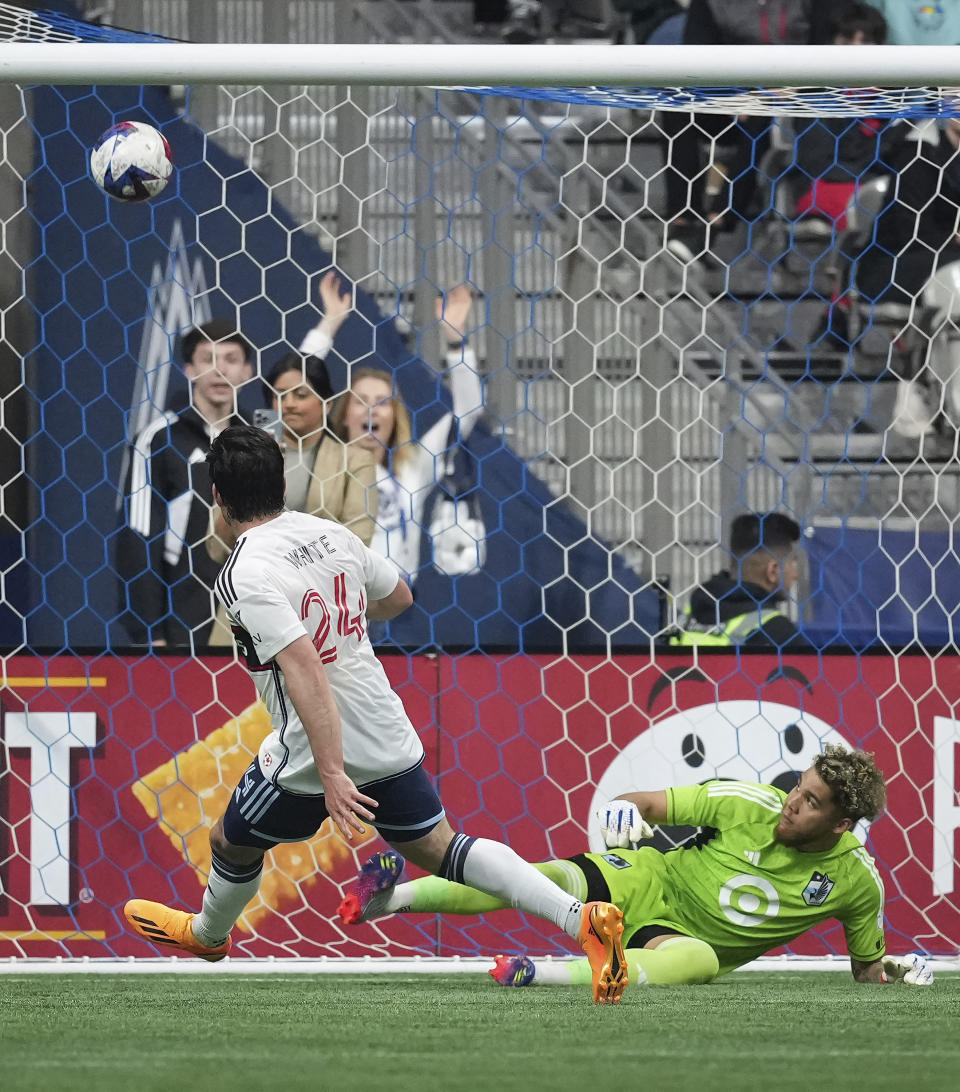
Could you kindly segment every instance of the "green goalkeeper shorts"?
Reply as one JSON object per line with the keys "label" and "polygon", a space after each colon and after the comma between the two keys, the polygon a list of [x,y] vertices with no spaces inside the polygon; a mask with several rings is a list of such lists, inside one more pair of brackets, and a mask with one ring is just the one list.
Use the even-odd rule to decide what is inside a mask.
{"label": "green goalkeeper shorts", "polygon": [[664,855],[654,847],[643,847],[637,850],[616,849],[603,853],[585,853],[570,859],[584,872],[587,883],[588,899],[614,902],[623,912],[624,931],[623,944],[630,947],[630,939],[639,931],[649,926],[662,926],[663,931],[689,935],[689,929],[677,921],[673,915],[665,887],[667,873]]}

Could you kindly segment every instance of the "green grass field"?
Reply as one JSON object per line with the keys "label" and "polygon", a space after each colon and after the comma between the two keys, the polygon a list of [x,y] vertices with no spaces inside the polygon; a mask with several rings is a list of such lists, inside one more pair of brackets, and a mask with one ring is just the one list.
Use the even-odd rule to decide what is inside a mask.
{"label": "green grass field", "polygon": [[570,988],[501,989],[480,976],[350,977],[294,975],[227,976],[147,975],[0,975],[0,1087],[6,1092],[67,1089],[129,1092],[286,1089],[355,1092],[378,1086],[389,1092],[459,1092],[465,1090],[709,1092],[715,1090],[915,1092],[960,1088],[960,975],[940,975],[932,989],[857,986],[846,973],[740,973],[707,987],[641,988],[629,992],[621,1006],[595,1007],[582,989]]}

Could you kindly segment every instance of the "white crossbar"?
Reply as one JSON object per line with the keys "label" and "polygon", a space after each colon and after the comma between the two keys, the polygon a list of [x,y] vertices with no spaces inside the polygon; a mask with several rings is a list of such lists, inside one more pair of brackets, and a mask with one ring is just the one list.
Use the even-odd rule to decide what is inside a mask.
{"label": "white crossbar", "polygon": [[886,46],[739,46],[665,46],[446,44],[360,44],[86,43],[17,43],[0,43],[0,82],[27,84],[231,84],[351,84],[437,86],[704,87],[762,86],[766,87],[823,86],[873,87],[940,86],[960,89],[960,48],[953,46],[908,47]]}

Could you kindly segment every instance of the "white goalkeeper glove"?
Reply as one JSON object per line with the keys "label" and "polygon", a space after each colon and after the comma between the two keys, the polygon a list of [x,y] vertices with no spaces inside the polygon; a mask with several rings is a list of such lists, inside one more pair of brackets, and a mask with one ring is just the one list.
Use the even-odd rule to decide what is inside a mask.
{"label": "white goalkeeper glove", "polygon": [[623,848],[636,849],[641,841],[652,838],[654,832],[634,804],[623,800],[613,800],[597,811],[604,844],[609,848]]}
{"label": "white goalkeeper glove", "polygon": [[903,956],[887,956],[882,959],[882,968],[890,982],[901,982],[906,985],[923,986],[933,985],[934,977],[933,972],[928,963],[927,959],[918,953],[910,953]]}

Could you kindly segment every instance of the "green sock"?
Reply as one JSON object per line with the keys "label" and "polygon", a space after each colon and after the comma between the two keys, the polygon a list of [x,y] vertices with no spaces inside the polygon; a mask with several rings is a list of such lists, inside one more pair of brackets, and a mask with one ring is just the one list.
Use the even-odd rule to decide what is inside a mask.
{"label": "green sock", "polygon": [[[429,876],[397,885],[391,892],[383,912],[442,913],[461,915],[474,915],[511,907],[508,902],[466,886],[434,876]],[[537,863],[534,867],[563,889],[582,901],[586,895],[586,881],[581,870],[570,862],[562,860]]]}
{"label": "green sock", "polygon": [[434,876],[427,876],[422,878],[397,885],[391,892],[385,909],[386,913],[404,912],[417,913],[443,913],[463,915],[472,915],[509,907],[508,902],[466,886]]}
{"label": "green sock", "polygon": [[[710,982],[718,973],[719,967],[717,957],[712,948],[704,942],[694,938],[676,937],[665,941],[655,949],[627,948],[625,952],[629,968],[628,975],[631,987],[646,984],[655,985],[698,984]],[[551,985],[562,984],[589,985],[593,979],[589,961],[584,958],[566,962],[536,963],[537,968],[535,984]]]}

